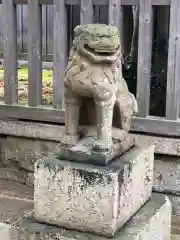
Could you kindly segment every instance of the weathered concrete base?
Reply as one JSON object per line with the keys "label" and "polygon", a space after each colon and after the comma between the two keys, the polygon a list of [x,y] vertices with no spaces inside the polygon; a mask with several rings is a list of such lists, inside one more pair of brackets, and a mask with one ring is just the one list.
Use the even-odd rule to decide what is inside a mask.
{"label": "weathered concrete base", "polygon": [[42,222],[53,224],[66,228],[95,233],[105,236],[113,236],[150,197],[152,192],[153,177],[154,147],[151,146],[145,149],[136,148],[132,149],[106,166],[98,166],[87,164],[78,163],[71,161],[63,161],[57,160],[54,156],[40,160],[36,163],[35,168],[34,205],[35,210],[34,215],[36,219]]}
{"label": "weathered concrete base", "polygon": [[0,224],[0,239],[8,240],[12,239],[10,238],[11,236],[10,225],[9,224],[1,223]]}
{"label": "weathered concrete base", "polygon": [[[116,234],[113,240],[140,240],[138,239],[147,240],[170,240],[171,220],[171,204],[168,198],[163,196],[159,196],[153,195],[150,201],[147,202],[132,218],[123,228],[120,232]],[[13,227],[10,232],[11,238],[5,240],[13,240],[11,239],[22,240],[26,239],[33,240],[45,240],[49,239],[53,240],[62,239],[70,240],[74,239],[81,240],[104,240],[108,238],[88,233],[79,232],[72,230],[68,230],[48,225],[42,224],[37,222],[32,218],[22,220],[18,225],[18,229]],[[16,236],[16,238],[12,237]],[[1,234],[0,237],[1,240]]]}

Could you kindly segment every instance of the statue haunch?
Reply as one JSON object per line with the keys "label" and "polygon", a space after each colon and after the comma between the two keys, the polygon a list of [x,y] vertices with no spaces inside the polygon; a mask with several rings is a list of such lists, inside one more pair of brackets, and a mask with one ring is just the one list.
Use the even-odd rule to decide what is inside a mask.
{"label": "statue haunch", "polygon": [[84,26],[77,26],[74,31],[75,35],[72,48],[70,52],[69,61],[65,73],[65,78],[64,82],[65,90],[65,134],[63,143],[69,146],[73,146],[78,142],[79,124],[90,125],[88,124],[95,126],[97,133],[97,139],[93,147],[97,151],[104,151],[109,150],[112,146],[112,125],[128,132],[130,128],[131,120],[132,116],[137,112],[137,102],[133,95],[129,91],[126,83],[122,76],[121,58],[120,41],[118,29],[115,27],[102,24],[89,24]]}

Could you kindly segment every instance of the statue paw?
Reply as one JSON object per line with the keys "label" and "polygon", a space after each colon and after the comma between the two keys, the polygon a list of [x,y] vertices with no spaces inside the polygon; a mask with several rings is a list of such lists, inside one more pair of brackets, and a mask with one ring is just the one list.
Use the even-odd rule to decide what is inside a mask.
{"label": "statue paw", "polygon": [[63,138],[61,142],[61,146],[66,147],[72,147],[76,145],[78,141],[78,136],[66,134],[67,135],[63,136]]}
{"label": "statue paw", "polygon": [[104,152],[109,151],[112,147],[112,139],[111,141],[107,141],[99,140],[95,142],[93,146],[93,150],[97,152]]}

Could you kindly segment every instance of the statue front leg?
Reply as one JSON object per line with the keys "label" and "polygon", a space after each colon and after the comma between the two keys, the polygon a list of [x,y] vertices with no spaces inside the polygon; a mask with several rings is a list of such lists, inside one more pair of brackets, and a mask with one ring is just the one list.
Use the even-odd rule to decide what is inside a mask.
{"label": "statue front leg", "polygon": [[115,100],[115,97],[111,97],[113,98],[109,101],[100,102],[96,101],[95,104],[96,112],[97,130],[97,143],[96,141],[94,145],[93,148],[96,151],[107,151],[112,148],[112,126],[113,112]]}
{"label": "statue front leg", "polygon": [[78,134],[79,118],[80,102],[79,97],[72,93],[69,89],[65,89],[65,136],[64,136],[62,141],[62,145],[67,146],[75,146],[78,140]]}

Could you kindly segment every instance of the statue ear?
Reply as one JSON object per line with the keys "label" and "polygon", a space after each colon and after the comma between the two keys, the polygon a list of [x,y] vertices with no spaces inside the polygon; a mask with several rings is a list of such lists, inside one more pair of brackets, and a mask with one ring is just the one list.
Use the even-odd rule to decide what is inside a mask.
{"label": "statue ear", "polygon": [[75,27],[74,31],[74,35],[77,36],[82,32],[83,26],[81,25],[79,25]]}

